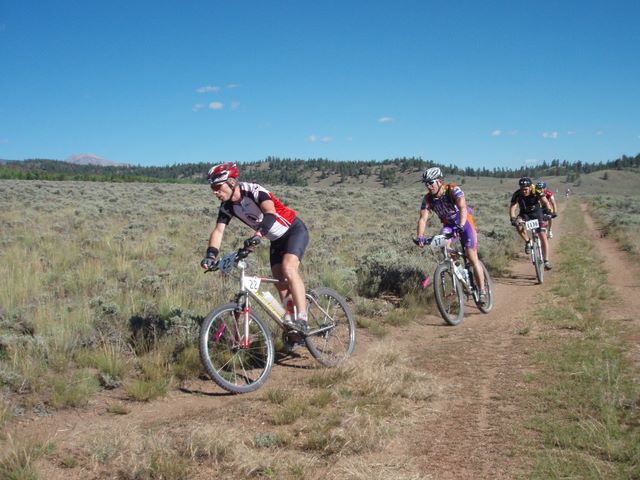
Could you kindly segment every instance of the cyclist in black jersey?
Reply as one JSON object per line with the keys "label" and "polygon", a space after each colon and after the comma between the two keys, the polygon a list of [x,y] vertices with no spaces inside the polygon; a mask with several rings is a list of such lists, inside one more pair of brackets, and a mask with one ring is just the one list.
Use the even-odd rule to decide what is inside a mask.
{"label": "cyclist in black jersey", "polygon": [[305,287],[299,272],[300,262],[308,245],[309,237],[306,226],[293,209],[286,207],[269,191],[257,183],[238,182],[239,169],[233,161],[210,168],[208,175],[208,181],[214,194],[221,202],[215,227],[211,233],[205,258],[200,262],[203,268],[208,269],[215,264],[226,226],[233,217],[237,218],[254,230],[253,236],[245,241],[245,245],[255,248],[265,237],[270,240],[270,262],[273,276],[284,281],[276,285],[285,309],[289,312],[293,310],[288,303],[292,300],[297,316],[291,320],[296,328],[305,332],[308,331]]}
{"label": "cyclist in black jersey", "polygon": [[546,270],[551,270],[552,265],[549,259],[548,239],[546,233],[546,227],[547,223],[544,219],[544,211],[552,211],[552,207],[543,193],[534,186],[531,179],[527,177],[522,177],[519,181],[519,189],[513,193],[511,200],[509,211],[510,219],[512,225],[517,228],[518,233],[525,242],[525,253],[528,254],[532,251],[530,241],[524,227],[523,221],[538,219],[540,227],[539,233],[544,257],[544,266]]}

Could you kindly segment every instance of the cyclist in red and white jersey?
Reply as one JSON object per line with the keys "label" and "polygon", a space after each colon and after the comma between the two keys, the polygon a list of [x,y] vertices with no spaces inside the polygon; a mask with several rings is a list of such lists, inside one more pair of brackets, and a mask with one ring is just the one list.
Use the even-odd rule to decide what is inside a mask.
{"label": "cyclist in red and white jersey", "polygon": [[[546,197],[551,207],[550,211],[544,212],[553,215],[557,215],[557,204],[555,200],[555,196],[551,190],[547,188],[546,182],[542,181],[538,181],[536,184],[536,188]],[[552,218],[547,221],[548,228],[547,235],[549,239],[553,239],[552,226]]]}
{"label": "cyclist in red and white jersey", "polygon": [[477,235],[473,218],[466,204],[465,195],[461,188],[453,184],[444,184],[442,171],[437,167],[428,168],[423,174],[422,180],[425,185],[427,192],[422,201],[417,228],[416,244],[421,247],[425,246],[426,239],[424,235],[429,214],[432,210],[438,217],[443,225],[442,232],[454,230],[455,234],[455,241],[459,237],[466,254],[473,267],[477,279],[480,292],[479,303],[486,304],[486,295],[483,269],[479,267],[477,248]]}
{"label": "cyclist in red and white jersey", "polygon": [[299,273],[299,266],[309,241],[308,231],[302,220],[298,218],[294,210],[283,205],[278,198],[258,183],[238,182],[239,170],[235,163],[229,162],[211,168],[208,173],[208,181],[214,194],[221,202],[215,227],[211,233],[205,258],[201,261],[201,266],[206,269],[211,268],[215,263],[218,256],[225,228],[234,216],[254,230],[254,235],[244,243],[255,247],[261,243],[262,237],[270,240],[270,261],[272,273],[276,277],[284,282],[276,285],[284,305],[290,295],[297,312],[297,318],[293,319],[294,326],[304,332],[308,331],[304,282]]}

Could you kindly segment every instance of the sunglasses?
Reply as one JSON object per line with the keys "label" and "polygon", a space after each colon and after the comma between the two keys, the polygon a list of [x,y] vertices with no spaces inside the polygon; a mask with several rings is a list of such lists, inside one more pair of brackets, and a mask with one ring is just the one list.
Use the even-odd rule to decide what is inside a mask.
{"label": "sunglasses", "polygon": [[424,182],[426,186],[430,186],[435,184],[438,181],[436,180],[429,180]]}

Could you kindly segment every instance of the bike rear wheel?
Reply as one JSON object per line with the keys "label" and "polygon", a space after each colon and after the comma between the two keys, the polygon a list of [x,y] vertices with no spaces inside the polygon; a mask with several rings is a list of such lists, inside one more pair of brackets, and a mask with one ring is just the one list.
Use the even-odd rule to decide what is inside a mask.
{"label": "bike rear wheel", "polygon": [[332,289],[326,288],[317,288],[308,292],[306,296],[309,328],[311,332],[320,328],[320,333],[308,335],[304,340],[309,351],[322,365],[330,367],[337,365],[351,355],[355,346],[355,323],[351,311],[344,298]]}
{"label": "bike rear wheel", "polygon": [[457,325],[463,320],[464,314],[464,295],[461,283],[454,274],[450,266],[446,264],[439,264],[436,269],[434,275],[434,292],[438,309],[443,318],[448,324],[453,326]]}
{"label": "bike rear wheel", "polygon": [[274,357],[274,347],[268,327],[261,319],[252,313],[249,313],[248,330],[245,329],[245,319],[243,314],[236,312],[237,303],[229,303],[219,307],[211,312],[203,321],[201,325],[199,347],[201,360],[207,372],[214,382],[227,391],[234,393],[246,393],[256,390],[265,382],[272,368]]}
{"label": "bike rear wheel", "polygon": [[490,312],[493,306],[493,300],[492,279],[486,267],[482,261],[478,260],[478,262],[482,269],[484,274],[484,281],[485,287],[486,301],[483,305],[479,303],[479,287],[474,276],[474,293],[473,297],[477,307],[481,312],[486,314]]}
{"label": "bike rear wheel", "polygon": [[536,277],[539,284],[542,284],[544,279],[544,261],[542,257],[542,252],[540,240],[537,235],[533,240],[532,244],[533,261],[535,269]]}

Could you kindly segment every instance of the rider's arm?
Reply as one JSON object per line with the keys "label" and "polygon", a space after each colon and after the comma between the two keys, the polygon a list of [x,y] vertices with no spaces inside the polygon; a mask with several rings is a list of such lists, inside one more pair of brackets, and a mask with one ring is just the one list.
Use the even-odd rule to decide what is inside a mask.
{"label": "rider's arm", "polygon": [[509,214],[510,218],[512,218],[517,217],[516,212],[518,205],[517,203],[513,203],[512,205],[511,203],[509,210]]}
{"label": "rider's arm", "polygon": [[548,211],[553,211],[549,201],[548,200],[544,195],[542,198],[541,196],[541,201],[543,208],[547,210]]}
{"label": "rider's arm", "polygon": [[273,201],[269,199],[263,201],[258,205],[263,213],[263,218],[256,231],[255,234],[261,236],[265,236],[269,231],[273,225],[276,221],[276,215],[275,205]]}
{"label": "rider's arm", "polygon": [[218,222],[213,230],[210,235],[209,244],[209,248],[214,248],[219,251],[221,245],[224,232],[225,228],[226,228],[226,224],[222,222]]}
{"label": "rider's arm", "polygon": [[457,198],[456,199],[456,205],[458,208],[460,212],[460,218],[459,223],[463,228],[467,220],[467,210],[466,201],[464,197],[465,196],[461,196]]}
{"label": "rider's arm", "polygon": [[424,235],[425,231],[429,214],[429,209],[425,208],[420,210],[420,214],[417,226],[417,237],[425,236]]}

